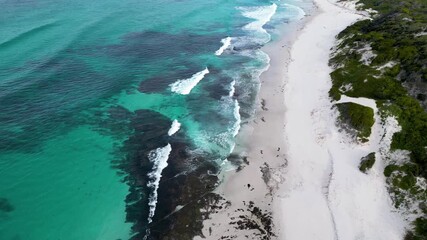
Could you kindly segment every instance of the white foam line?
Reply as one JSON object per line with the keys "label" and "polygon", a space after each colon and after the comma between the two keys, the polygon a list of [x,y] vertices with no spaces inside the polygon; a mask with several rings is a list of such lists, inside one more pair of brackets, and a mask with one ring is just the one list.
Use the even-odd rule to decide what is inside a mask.
{"label": "white foam line", "polygon": [[248,24],[244,26],[244,29],[249,30],[253,30],[262,32],[267,33],[265,29],[263,29],[263,26],[268,22],[269,22],[275,13],[277,9],[277,6],[274,2],[272,5],[266,6],[262,6],[254,8],[252,7],[244,8],[240,8],[243,10],[242,15],[248,18],[255,19],[255,21]]}
{"label": "white foam line", "polygon": [[234,111],[234,116],[236,121],[233,127],[233,137],[235,137],[238,133],[240,129],[241,118],[240,113],[240,108],[239,103],[235,98],[234,103],[235,104]]}
{"label": "white foam line", "polygon": [[184,95],[188,95],[195,86],[203,79],[205,75],[209,73],[209,72],[208,68],[205,68],[205,69],[192,75],[192,77],[185,79],[181,79],[170,85],[171,89],[171,91],[180,94]]}
{"label": "white foam line", "polygon": [[235,80],[233,80],[230,85],[230,88],[229,97],[233,97],[235,93],[235,82],[236,84]]}
{"label": "white foam line", "polygon": [[222,45],[223,44],[215,53],[215,55],[219,56],[230,46],[231,42],[231,37],[227,37],[221,40]]}
{"label": "white foam line", "polygon": [[182,123],[180,123],[175,119],[172,123],[171,127],[168,132],[168,135],[171,136],[177,132],[178,131],[179,131],[181,124]]}
{"label": "white foam line", "polygon": [[147,174],[150,180],[147,185],[149,187],[153,189],[149,197],[149,210],[148,223],[151,223],[155,212],[158,196],[157,189],[158,191],[160,180],[162,175],[161,174],[164,168],[166,168],[168,164],[167,161],[170,153],[172,149],[170,143],[164,147],[160,148],[150,151],[148,155],[149,161],[153,163],[153,168],[151,172]]}

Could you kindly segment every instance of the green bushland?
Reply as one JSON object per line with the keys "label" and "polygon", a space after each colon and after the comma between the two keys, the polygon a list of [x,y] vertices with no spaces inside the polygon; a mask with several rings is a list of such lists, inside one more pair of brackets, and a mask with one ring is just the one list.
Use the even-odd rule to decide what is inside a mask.
{"label": "green bushland", "polygon": [[357,136],[362,142],[366,142],[370,136],[372,127],[375,121],[374,118],[374,113],[372,108],[367,107],[354,103],[340,103],[336,105],[340,113],[340,121],[348,125],[358,131]]}
{"label": "green bushland", "polygon": [[419,170],[417,166],[413,164],[409,164],[399,165],[390,164],[385,168],[384,173],[385,177],[390,177],[393,173],[397,173],[397,176],[392,179],[394,185],[399,187],[400,189],[407,190],[411,192],[415,193],[416,189],[416,174],[417,176]]}
{"label": "green bushland", "polygon": [[366,173],[367,170],[371,169],[375,162],[375,152],[371,152],[366,156],[362,158],[359,167],[360,171],[363,171],[361,172]]}
{"label": "green bushland", "polygon": [[427,238],[427,218],[421,217],[416,219],[414,225],[415,225],[414,232],[410,232],[406,235],[404,240],[426,240]]}
{"label": "green bushland", "polygon": [[[331,75],[333,85],[329,93],[334,100],[339,100],[342,94],[352,97],[364,97],[376,100],[382,116],[392,115],[396,117],[402,130],[394,134],[391,146],[392,150],[402,149],[410,151],[410,162],[397,165],[388,165],[384,171],[394,197],[396,208],[405,203],[406,195],[409,194],[422,202],[427,202],[427,192],[417,185],[417,178],[427,178],[427,114],[420,101],[426,101],[426,94],[418,90],[417,86],[427,86],[427,0],[359,0],[363,8],[370,8],[379,12],[370,19],[362,20],[348,27],[338,35],[339,43],[334,54],[330,60],[330,65],[335,68]],[[408,233],[405,239],[427,239],[427,213],[413,222],[414,228],[412,232]],[[369,50],[373,53],[367,64],[361,60],[364,51]]]}

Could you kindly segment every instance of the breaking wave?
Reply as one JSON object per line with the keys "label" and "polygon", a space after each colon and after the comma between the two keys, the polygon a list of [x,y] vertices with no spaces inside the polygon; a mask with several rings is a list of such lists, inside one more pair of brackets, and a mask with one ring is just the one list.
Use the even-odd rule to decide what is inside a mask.
{"label": "breaking wave", "polygon": [[148,155],[149,161],[153,163],[152,171],[147,174],[147,175],[150,180],[146,186],[153,189],[149,197],[149,210],[148,223],[151,223],[155,212],[158,196],[157,189],[158,191],[160,180],[162,175],[161,174],[164,168],[166,168],[168,164],[167,162],[170,153],[172,149],[170,143],[164,147],[160,148],[150,151]]}
{"label": "breaking wave", "polygon": [[268,6],[250,7],[242,7],[238,9],[242,10],[242,15],[248,18],[254,19],[256,20],[252,22],[247,24],[242,28],[245,30],[253,31],[261,33],[269,39],[264,39],[264,42],[268,42],[270,40],[270,36],[267,32],[263,27],[266,23],[268,23],[276,12],[277,8],[277,6],[274,2],[273,4]]}
{"label": "breaking wave", "polygon": [[229,97],[233,97],[235,93],[235,85],[236,83],[234,79],[230,84],[230,86]]}
{"label": "breaking wave", "polygon": [[188,95],[195,86],[203,79],[205,75],[209,73],[209,72],[208,68],[205,68],[205,69],[192,75],[190,78],[178,80],[170,85],[171,89],[171,91],[180,94],[184,95]]}
{"label": "breaking wave", "polygon": [[215,53],[215,55],[219,56],[230,46],[231,42],[231,37],[227,37],[221,40],[222,45],[223,44]]}
{"label": "breaking wave", "polygon": [[181,124],[182,123],[180,123],[175,119],[172,123],[171,127],[168,132],[168,135],[171,136],[177,132],[178,131],[179,131]]}

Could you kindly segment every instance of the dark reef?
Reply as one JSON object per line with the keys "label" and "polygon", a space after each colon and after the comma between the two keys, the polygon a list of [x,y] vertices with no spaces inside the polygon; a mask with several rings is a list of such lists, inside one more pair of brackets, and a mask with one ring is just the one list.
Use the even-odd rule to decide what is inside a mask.
{"label": "dark reef", "polygon": [[14,207],[9,201],[8,199],[4,198],[0,198],[0,211],[6,213],[14,211],[15,208]]}
{"label": "dark reef", "polygon": [[[170,138],[167,133],[171,125],[172,121],[159,113],[148,110],[139,110],[134,113],[129,113],[119,107],[110,113],[112,117],[122,119],[131,116],[130,123],[132,135],[126,140],[120,151],[125,154],[124,158],[117,160],[114,165],[124,177],[124,181],[129,185],[130,190],[126,200],[126,221],[133,223],[132,229],[134,233],[132,239],[144,239],[147,228],[151,232],[147,239],[190,239],[196,235],[201,235],[202,221],[207,217],[208,213],[201,210],[208,205],[217,201],[221,198],[212,192],[216,185],[218,180],[215,174],[218,170],[217,166],[204,156],[191,154],[192,144],[183,133],[179,132]],[[158,192],[158,200],[155,214],[152,223],[148,224],[148,196],[152,190],[146,186],[148,181],[147,173],[153,168],[148,158],[148,153],[156,148],[163,147],[170,142],[172,149],[168,161],[168,166],[163,170]]]}

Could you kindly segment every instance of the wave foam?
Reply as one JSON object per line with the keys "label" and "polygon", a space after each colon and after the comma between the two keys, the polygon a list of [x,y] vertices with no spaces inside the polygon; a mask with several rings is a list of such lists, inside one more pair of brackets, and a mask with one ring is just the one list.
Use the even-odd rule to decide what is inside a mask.
{"label": "wave foam", "polygon": [[240,129],[241,118],[240,113],[240,107],[239,103],[235,98],[234,103],[234,115],[236,122],[234,123],[233,130],[233,137],[235,137],[238,133]]}
{"label": "wave foam", "polygon": [[215,53],[215,55],[220,56],[224,51],[225,50],[231,45],[231,37],[227,37],[221,40],[222,45],[223,44]]}
{"label": "wave foam", "polygon": [[175,119],[172,123],[171,127],[168,131],[168,135],[171,136],[177,132],[178,131],[179,131],[181,124],[182,123],[180,123]]}
{"label": "wave foam", "polygon": [[149,197],[149,210],[148,223],[152,223],[152,218],[154,215],[156,207],[158,195],[157,191],[159,187],[160,180],[163,169],[167,167],[168,163],[167,162],[170,153],[172,149],[170,143],[164,147],[160,148],[150,151],[148,155],[149,161],[153,163],[153,168],[151,172],[147,174],[150,180],[147,185],[149,187],[153,189]]}
{"label": "wave foam", "polygon": [[234,79],[230,84],[230,88],[229,97],[233,97],[235,93],[235,86],[236,82]]}
{"label": "wave foam", "polygon": [[268,34],[266,30],[262,27],[268,22],[269,22],[275,13],[277,9],[277,6],[274,2],[273,4],[268,6],[252,7],[248,7],[240,8],[243,10],[242,15],[248,18],[255,19],[256,21],[250,23],[244,26],[243,29],[248,30],[252,30],[262,32]]}
{"label": "wave foam", "polygon": [[287,10],[287,15],[294,20],[299,20],[303,18],[306,14],[304,10],[302,8],[295,5],[290,4],[286,3],[284,3],[280,6],[286,7],[284,8],[291,10],[288,12]]}
{"label": "wave foam", "polygon": [[205,75],[209,73],[209,72],[208,68],[205,68],[205,69],[192,75],[193,76],[187,79],[181,79],[170,85],[171,89],[171,91],[180,94],[184,95],[188,95],[195,86],[203,79]]}

